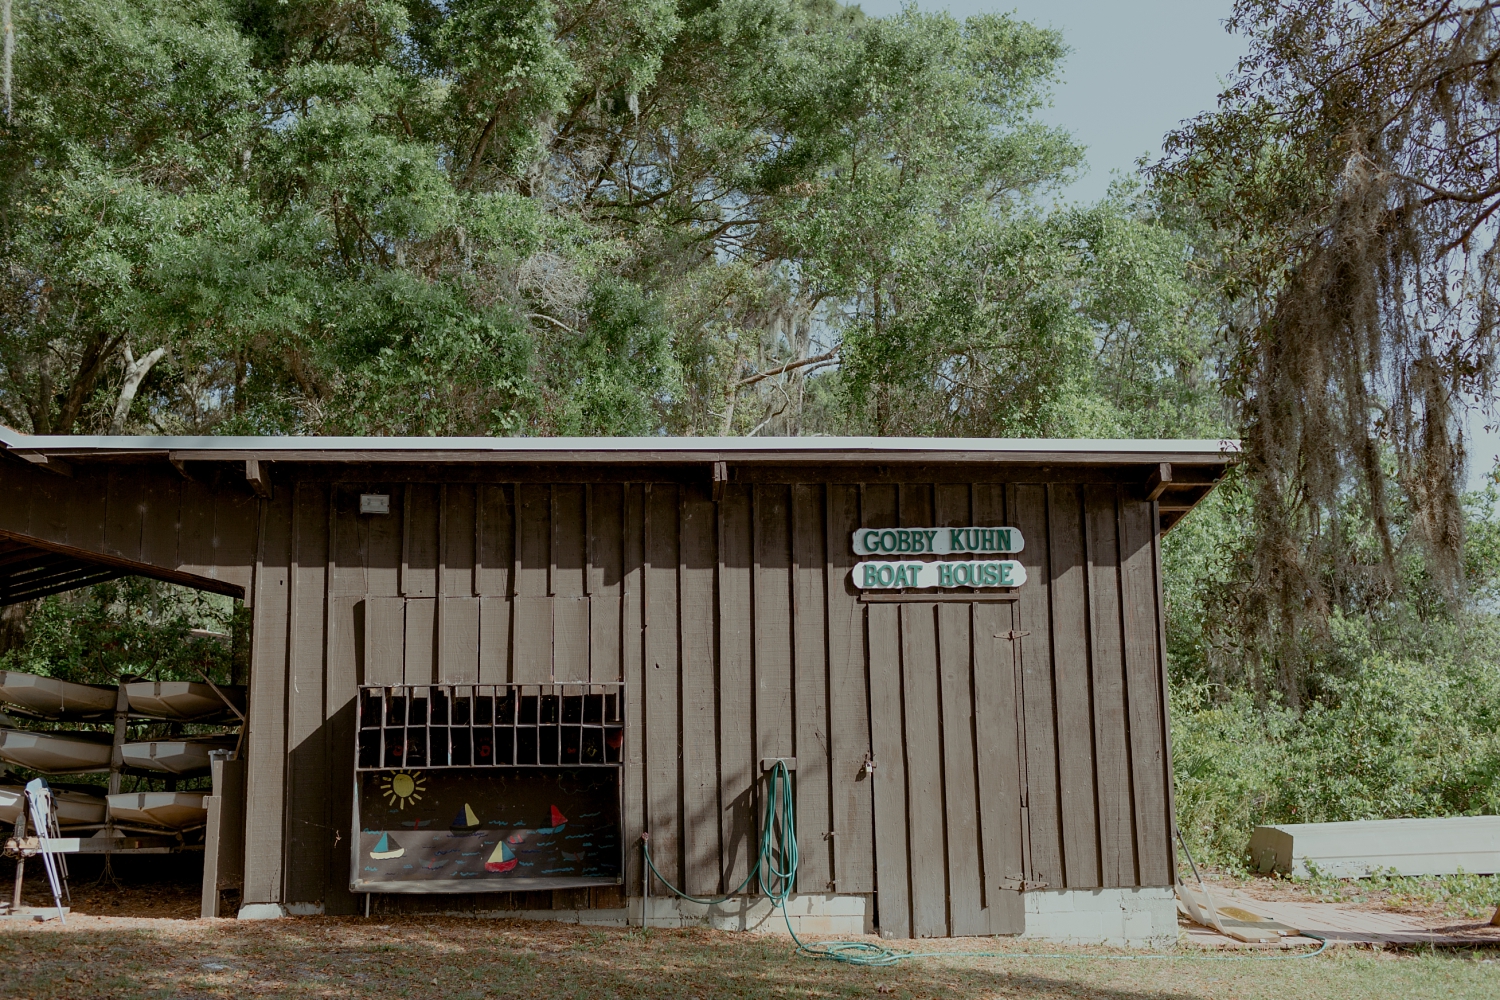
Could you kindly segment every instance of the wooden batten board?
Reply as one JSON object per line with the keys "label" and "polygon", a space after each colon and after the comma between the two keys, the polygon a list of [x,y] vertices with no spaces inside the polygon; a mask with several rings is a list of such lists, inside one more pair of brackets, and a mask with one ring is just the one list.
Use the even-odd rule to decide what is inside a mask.
{"label": "wooden batten board", "polygon": [[824,512],[825,502],[821,485],[801,484],[791,486],[791,516],[793,627],[794,644],[793,683],[795,720],[794,751],[798,766],[794,777],[800,865],[798,891],[824,893],[833,890],[832,842],[830,813],[826,622]]}
{"label": "wooden batten board", "polygon": [[1108,486],[1085,486],[1084,491],[1089,597],[1095,763],[1102,884],[1108,888],[1136,885],[1130,746],[1127,719],[1126,690],[1120,583],[1116,490]]}
{"label": "wooden batten board", "polygon": [[543,595],[517,595],[513,600],[513,678],[517,683],[533,684],[553,682],[552,658],[553,648],[553,598]]}
{"label": "wooden batten board", "polygon": [[864,631],[864,612],[848,579],[856,558],[847,540],[860,523],[859,487],[836,484],[826,487],[826,555],[829,680],[828,702],[831,809],[835,892],[869,893],[875,890],[873,824],[871,790],[873,782],[865,764],[871,750]]}
{"label": "wooden batten board", "polygon": [[393,486],[381,486],[372,491],[389,495],[391,514],[380,516],[368,516],[364,521],[366,531],[367,561],[366,567],[367,593],[373,596],[392,597],[400,594],[400,578],[404,535],[405,491]]}
{"label": "wooden batten board", "polygon": [[551,486],[536,484],[517,484],[514,488],[516,498],[514,592],[516,596],[538,597],[550,595],[551,536],[550,513]]}
{"label": "wooden batten board", "polygon": [[1020,589],[1015,608],[1014,629],[1025,634],[1017,639],[1018,694],[1021,705],[1021,796],[1025,819],[1023,846],[1030,879],[1058,889],[1064,885],[1051,635],[1051,572],[1047,488],[1040,485],[1017,485],[1007,491],[1008,518],[1030,542],[1020,556],[1028,575],[1028,586]]}
{"label": "wooden batten board", "polygon": [[401,592],[406,597],[435,597],[437,593],[438,564],[440,545],[440,486],[428,483],[411,483],[405,487],[404,496]]}
{"label": "wooden batten board", "polygon": [[108,473],[106,500],[106,526],[104,554],[137,562],[141,561],[142,510],[144,503],[142,469],[124,466],[111,468]]}
{"label": "wooden batten board", "polygon": [[404,683],[405,599],[398,597],[368,597],[365,602],[365,684],[394,685]]}
{"label": "wooden batten board", "polygon": [[937,605],[940,710],[947,873],[949,889],[949,925],[952,936],[971,936],[991,933],[985,907],[977,780],[977,749],[974,738],[975,719],[972,674],[971,620],[974,608],[959,604]]}
{"label": "wooden batten board", "polygon": [[1172,885],[1174,870],[1168,788],[1171,778],[1167,760],[1162,711],[1163,689],[1157,631],[1159,609],[1156,600],[1154,548],[1155,521],[1151,503],[1123,498],[1120,504],[1121,577],[1132,780],[1139,884],[1151,886]]}
{"label": "wooden batten board", "polygon": [[589,597],[580,595],[552,596],[552,679],[559,682],[580,682],[589,680],[590,622],[591,611]]}
{"label": "wooden batten board", "polygon": [[681,487],[679,566],[681,669],[683,836],[686,892],[697,895],[713,895],[719,891],[721,865],[717,762],[711,750],[716,746],[717,691],[715,661],[715,579],[717,568],[716,511],[708,492],[701,487]]}
{"label": "wooden batten board", "polygon": [[788,486],[774,484],[753,486],[754,598],[754,626],[752,636],[754,649],[756,753],[759,758],[795,756],[792,679],[791,588],[790,495]]}
{"label": "wooden batten board", "polygon": [[513,487],[509,484],[479,484],[476,500],[476,549],[475,590],[479,596],[509,598],[512,593],[512,575],[515,563],[515,532],[513,498]]}
{"label": "wooden batten board", "polygon": [[270,501],[263,501],[255,579],[257,588],[250,679],[247,749],[247,789],[244,903],[280,902],[283,890],[287,685],[292,533],[291,492],[281,489]]}
{"label": "wooden batten board", "polygon": [[363,491],[359,485],[335,484],[330,488],[330,507],[328,589],[330,597],[363,596],[369,592],[367,577],[369,523],[375,515],[359,515],[359,496]]}
{"label": "wooden batten board", "polygon": [[590,529],[589,575],[587,588],[590,598],[590,680],[611,682],[622,680],[622,632],[624,493],[618,483],[589,486],[587,516]]}
{"label": "wooden batten board", "polygon": [[330,830],[340,830],[337,836],[324,835],[322,846],[326,856],[326,883],[323,897],[325,913],[336,915],[351,915],[359,911],[357,901],[349,890],[351,856],[341,832],[345,817],[352,816],[353,802],[352,783],[342,778],[353,773],[357,687],[364,678],[362,633],[364,625],[365,605],[362,596],[329,596],[328,607],[323,737],[327,764],[326,823]]}
{"label": "wooden batten board", "polygon": [[511,667],[512,601],[502,597],[480,597],[479,624],[478,679],[481,684],[495,684],[512,682],[513,678]]}
{"label": "wooden batten board", "polygon": [[626,887],[631,894],[640,895],[643,885],[643,857],[638,845],[640,833],[646,831],[645,796],[644,705],[643,701],[645,625],[644,566],[645,562],[644,487],[640,484],[627,484],[623,490],[622,665],[626,687],[626,734],[623,784]]}
{"label": "wooden batten board", "polygon": [[646,820],[653,860],[660,874],[674,885],[682,885],[682,826],[680,813],[681,737],[679,718],[680,671],[678,634],[679,496],[676,484],[650,484],[645,494],[645,540],[644,601],[646,609],[645,654],[643,669],[644,731],[639,731],[645,744]]}
{"label": "wooden batten board", "polygon": [[1052,634],[1060,796],[1060,813],[1066,888],[1091,888],[1101,886],[1094,763],[1088,592],[1088,578],[1080,496],[1075,486],[1049,487],[1050,560],[1052,569]]}
{"label": "wooden batten board", "polygon": [[437,679],[439,683],[471,684],[480,682],[481,618],[481,603],[479,597],[442,597],[438,601],[438,656]]}
{"label": "wooden batten board", "polygon": [[876,771],[872,780],[876,884],[879,930],[883,937],[907,938],[911,936],[910,875],[907,860],[907,781],[903,732],[901,684],[901,640],[900,615],[908,608],[895,605],[877,605],[866,608],[870,662],[870,703],[871,729]]}
{"label": "wooden batten board", "polygon": [[757,779],[754,721],[753,626],[754,620],[752,502],[750,487],[727,483],[719,505],[718,590],[719,636],[719,697],[726,710],[721,710],[719,724],[720,817],[723,891],[728,893],[745,879],[755,861],[757,842],[755,783]]}
{"label": "wooden batten board", "polygon": [[476,490],[472,484],[456,483],[442,486],[441,548],[439,594],[445,597],[472,597],[477,593],[475,585],[477,538],[476,521]]}
{"label": "wooden batten board", "polygon": [[585,496],[585,486],[581,484],[553,484],[551,488],[551,594],[565,597],[582,597],[585,593],[585,563],[587,551],[587,526]]}
{"label": "wooden batten board", "polygon": [[1021,714],[1016,673],[1018,640],[1003,637],[1016,629],[1017,607],[991,604],[973,606],[973,666],[975,755],[981,847],[980,880],[987,934],[1018,934],[1024,931],[1025,904],[1020,890],[1011,887],[1027,878],[1023,840],[1021,784],[1021,736],[1017,728]]}
{"label": "wooden batten board", "polygon": [[436,682],[436,630],[437,598],[410,598],[406,601],[403,682],[407,684],[429,684]]}
{"label": "wooden batten board", "polygon": [[908,604],[900,606],[902,679],[907,779],[908,864],[910,869],[912,928],[913,937],[937,937],[949,934],[946,903],[950,892],[945,864],[946,808],[943,796],[942,748],[938,682],[936,612],[939,605]]}
{"label": "wooden batten board", "polygon": [[324,731],[327,639],[325,634],[329,519],[326,485],[299,483],[293,487],[293,535],[290,598],[289,672],[287,742],[287,847],[285,885],[286,899],[292,902],[321,901],[328,874],[330,817],[328,813],[329,775],[326,735]]}

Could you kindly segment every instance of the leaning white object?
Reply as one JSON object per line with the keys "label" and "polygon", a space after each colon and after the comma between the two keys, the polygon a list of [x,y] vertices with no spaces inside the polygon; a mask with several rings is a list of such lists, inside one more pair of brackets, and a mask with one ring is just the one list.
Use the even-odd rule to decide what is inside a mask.
{"label": "leaning white object", "polygon": [[60,718],[70,716],[100,716],[113,713],[116,705],[117,693],[116,688],[77,683],[18,671],[0,671],[0,702],[9,703],[34,714],[49,718]]}
{"label": "leaning white object", "polygon": [[[60,838],[60,832],[50,788],[44,779],[38,778],[29,782],[25,788],[30,813],[35,827],[41,838]],[[66,889],[67,868],[65,859],[61,855],[44,850],[42,856],[60,921],[66,923],[63,899]]]}
{"label": "leaning white object", "polygon": [[206,792],[162,792],[123,793],[109,796],[108,801],[111,819],[118,823],[150,825],[179,830],[203,825],[207,820]]}
{"label": "leaning white object", "polygon": [[5,729],[0,731],[0,758],[11,763],[45,773],[64,773],[108,769],[110,762],[113,738],[110,734],[83,732],[55,733]]}
{"label": "leaning white object", "polygon": [[1407,819],[1259,826],[1253,831],[1249,849],[1252,868],[1308,878],[1313,868],[1329,876],[1361,878],[1380,871],[1409,875],[1492,874],[1500,872],[1500,815],[1419,819]]}

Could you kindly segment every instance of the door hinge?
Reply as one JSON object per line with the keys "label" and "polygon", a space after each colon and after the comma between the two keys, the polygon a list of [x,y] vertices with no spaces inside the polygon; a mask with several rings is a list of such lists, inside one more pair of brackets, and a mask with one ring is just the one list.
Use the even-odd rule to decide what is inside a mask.
{"label": "door hinge", "polygon": [[1031,635],[1030,631],[1021,631],[1011,630],[1004,633],[993,634],[995,638],[1000,638],[1012,640]]}
{"label": "door hinge", "polygon": [[1027,880],[1019,877],[1008,877],[1002,880],[1000,888],[1022,892],[1034,891],[1048,888],[1048,883],[1044,881]]}

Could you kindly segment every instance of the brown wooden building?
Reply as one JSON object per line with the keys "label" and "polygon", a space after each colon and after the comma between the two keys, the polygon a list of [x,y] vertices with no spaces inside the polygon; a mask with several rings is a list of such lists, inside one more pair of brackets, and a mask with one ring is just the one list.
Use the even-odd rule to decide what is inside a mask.
{"label": "brown wooden building", "polygon": [[[253,609],[241,892],[246,912],[357,912],[372,888],[380,906],[568,911],[576,918],[694,916],[652,885],[653,909],[642,903],[641,832],[664,877],[695,895],[733,890],[755,859],[766,761],[794,757],[803,916],[853,913],[888,936],[975,935],[1064,926],[1081,903],[1172,886],[1174,865],[1159,536],[1209,491],[1230,461],[1225,442],[851,439],[488,439],[44,438],[0,432],[0,602],[9,603],[130,572],[236,596]],[[552,883],[538,868],[513,886],[485,875],[483,885],[376,886],[355,808],[357,731],[396,697],[469,700],[551,690],[623,692],[618,805],[619,866]],[[854,572],[858,529],[1013,527],[1026,580],[1018,587],[864,588]],[[425,703],[422,739],[451,708]],[[394,769],[372,749],[370,781]],[[440,722],[458,734],[458,700]],[[482,753],[465,729],[464,755]],[[909,561],[964,559],[924,552]]]}

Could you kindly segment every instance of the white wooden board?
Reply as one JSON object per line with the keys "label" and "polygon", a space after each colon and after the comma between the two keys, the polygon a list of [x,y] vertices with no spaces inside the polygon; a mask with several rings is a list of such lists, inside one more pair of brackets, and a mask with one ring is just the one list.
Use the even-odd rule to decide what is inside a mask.
{"label": "white wooden board", "polygon": [[1475,816],[1426,819],[1408,819],[1260,826],[1252,833],[1249,851],[1252,867],[1264,872],[1275,871],[1306,877],[1311,874],[1310,864],[1323,874],[1338,877],[1365,877],[1377,871],[1392,871],[1404,875],[1490,874],[1500,872],[1500,816]]}

